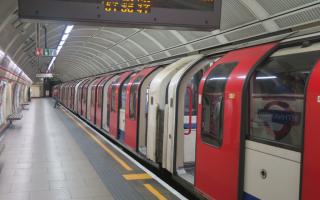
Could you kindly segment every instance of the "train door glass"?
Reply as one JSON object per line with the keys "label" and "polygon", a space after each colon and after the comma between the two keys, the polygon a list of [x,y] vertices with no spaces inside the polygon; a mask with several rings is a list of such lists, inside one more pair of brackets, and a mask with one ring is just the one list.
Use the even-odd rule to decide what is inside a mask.
{"label": "train door glass", "polygon": [[116,96],[117,84],[120,78],[117,79],[117,80],[112,83],[111,88],[111,95],[110,93],[111,97],[110,100],[111,102],[110,101],[111,108],[111,112],[115,112],[116,110],[116,98],[117,100]]}
{"label": "train door glass", "polygon": [[[268,59],[260,66],[256,70],[251,78],[250,83],[249,96],[250,110],[248,119],[249,123],[249,128],[246,143],[244,191],[246,195],[252,195],[260,199],[299,199],[301,152],[303,138],[304,118],[305,90],[310,72],[320,56],[320,51],[296,53],[292,50],[288,51],[284,50],[276,53]],[[297,47],[298,51],[304,48]]]}
{"label": "train door glass", "polygon": [[233,69],[236,67],[237,63],[236,62],[230,63],[221,64],[215,67],[209,74],[204,86],[202,100],[202,105],[203,109],[202,114],[202,124],[201,122],[202,127],[201,138],[203,142],[216,147],[220,147],[222,144],[222,130],[223,108],[224,94],[225,86],[230,75]]}
{"label": "train door glass", "polygon": [[137,89],[141,80],[143,77],[143,75],[142,75],[138,77],[137,77],[133,83],[130,89],[129,106],[129,115],[130,119],[136,119],[137,107],[138,95],[138,91]]}

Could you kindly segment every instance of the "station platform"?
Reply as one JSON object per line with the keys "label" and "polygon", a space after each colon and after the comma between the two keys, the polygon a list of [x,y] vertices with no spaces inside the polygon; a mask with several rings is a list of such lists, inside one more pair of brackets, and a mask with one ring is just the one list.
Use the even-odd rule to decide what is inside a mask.
{"label": "station platform", "polygon": [[169,188],[164,184],[160,184],[153,175],[142,170],[136,163],[119,151],[111,144],[106,141],[73,115],[62,107],[58,109],[53,108],[53,101],[50,99],[33,99],[28,110],[23,111],[24,116],[22,120],[14,122],[14,127],[7,129],[0,143],[4,144],[5,148],[0,157],[1,172],[0,173],[0,200],[55,200],[59,199],[98,200],[126,200],[159,199],[163,200],[168,199],[172,200],[184,198],[180,194]]}

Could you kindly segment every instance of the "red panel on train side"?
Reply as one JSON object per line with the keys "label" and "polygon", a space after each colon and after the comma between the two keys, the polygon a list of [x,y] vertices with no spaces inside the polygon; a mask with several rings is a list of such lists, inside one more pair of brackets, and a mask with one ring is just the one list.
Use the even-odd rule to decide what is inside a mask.
{"label": "red panel on train side", "polygon": [[[109,131],[111,135],[115,138],[117,138],[118,133],[119,119],[119,107],[121,91],[120,92],[121,87],[124,82],[128,77],[128,76],[132,74],[132,72],[125,72],[123,73],[122,73],[116,81],[118,81],[113,83],[112,83],[109,88],[115,87],[115,90],[113,91],[112,92],[111,96],[114,95],[115,95],[115,99],[111,98],[111,105],[114,103],[114,109],[112,109],[110,111],[110,129]],[[116,94],[113,94],[114,91],[115,93]],[[114,102],[112,102],[113,100]],[[112,106],[110,107],[112,108]]]}
{"label": "red panel on train side", "polygon": [[[92,82],[91,94],[90,105],[89,104],[90,110],[90,111],[86,116],[90,115],[90,121],[93,125],[95,122],[95,118],[94,120],[95,115],[95,111],[96,97],[96,90],[98,85],[102,80],[105,77],[100,77],[96,79]],[[88,107],[87,110],[89,109]]]}
{"label": "red panel on train side", "polygon": [[103,103],[105,102],[103,98],[104,87],[107,82],[114,76],[112,75],[111,75],[102,80],[99,84],[97,90],[97,96],[96,100],[99,101],[100,98],[100,103],[97,102],[96,104],[95,113],[95,117],[96,121],[95,124],[98,128],[102,128],[102,115]]}
{"label": "red panel on train side", "polygon": [[320,78],[320,60],[319,60],[312,71],[310,76],[306,93],[306,103],[305,120],[304,143],[302,169],[302,188],[301,193],[302,200],[317,199],[317,196],[319,196],[320,164],[320,156],[319,158],[320,146],[319,121],[320,117],[320,86],[319,82]]}
{"label": "red panel on train side", "polygon": [[96,109],[98,101],[97,94],[98,96],[97,91],[98,93],[98,87],[100,84],[102,82],[110,76],[108,75],[103,77],[102,77],[94,81],[96,82],[93,83],[91,97],[90,118],[90,122],[91,120],[92,124],[95,124],[96,120],[95,117]]}
{"label": "red panel on train side", "polygon": [[[125,115],[126,119],[125,120],[125,137],[124,141],[126,145],[127,145],[133,150],[137,150],[137,145],[138,125],[140,105],[140,94],[141,96],[140,89],[142,84],[145,78],[153,72],[156,68],[152,67],[144,69],[131,78],[130,82],[128,84],[126,91],[126,108]],[[136,95],[132,98],[135,98],[135,108],[134,117],[131,113],[131,117],[130,114],[130,101],[132,100],[130,96],[132,91],[130,90],[134,83],[135,84],[135,93]]]}
{"label": "red panel on train side", "polygon": [[[239,172],[240,164],[241,132],[241,120],[242,94],[245,81],[250,71],[255,65],[258,62],[276,46],[276,43],[262,45],[246,48],[229,52],[215,63],[213,65],[206,73],[202,79],[199,88],[199,100],[203,95],[205,81],[212,70],[218,65],[223,64],[236,63],[228,79],[227,78],[222,101],[224,105],[222,108],[223,115],[222,120],[222,144],[218,147],[205,143],[202,139],[202,126],[197,126],[196,157],[195,182],[195,186],[200,192],[205,194],[209,199],[226,200],[238,199],[238,195],[242,193],[239,189],[239,177],[244,172]],[[202,124],[202,97],[198,107],[198,120],[199,124]]]}

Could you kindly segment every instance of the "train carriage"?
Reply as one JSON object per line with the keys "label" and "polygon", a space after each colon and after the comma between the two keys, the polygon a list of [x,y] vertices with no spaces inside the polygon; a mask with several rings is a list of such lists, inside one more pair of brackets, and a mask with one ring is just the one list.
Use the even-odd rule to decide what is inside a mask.
{"label": "train carriage", "polygon": [[131,150],[136,151],[144,155],[145,155],[146,151],[146,139],[147,129],[146,131],[148,110],[147,108],[148,104],[148,94],[150,83],[154,77],[164,68],[160,67],[149,67],[142,70],[132,77],[127,87],[126,94],[127,98],[126,99],[125,122],[125,135],[124,142]]}

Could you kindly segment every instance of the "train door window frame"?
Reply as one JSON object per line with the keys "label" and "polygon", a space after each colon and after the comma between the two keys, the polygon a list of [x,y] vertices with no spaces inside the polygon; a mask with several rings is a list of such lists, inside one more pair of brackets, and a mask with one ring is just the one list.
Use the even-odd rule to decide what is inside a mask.
{"label": "train door window frame", "polygon": [[[298,151],[302,151],[304,132],[305,102],[306,88],[310,74],[316,62],[320,57],[319,45],[319,43],[315,44],[317,45],[304,48],[297,46],[280,49],[263,62],[260,66],[257,67],[250,78],[248,96],[248,106],[249,112],[247,118],[247,122],[248,126],[246,138],[250,140],[265,144],[290,150]],[[274,101],[268,103],[258,112],[255,112],[259,106],[257,101],[253,98],[259,98],[260,93],[261,99],[267,90],[270,98],[274,98]],[[274,115],[277,115],[277,113],[285,116],[288,115],[285,120],[276,119]],[[288,125],[287,134],[276,135],[280,133]],[[276,88],[281,83],[286,85],[281,87],[281,91]],[[274,133],[273,138],[271,134],[267,137],[268,132]],[[270,101],[267,96],[263,101]],[[288,76],[292,79],[284,78]],[[277,128],[278,125],[278,129],[273,130],[272,128]],[[261,116],[259,121],[259,112]],[[282,129],[279,128],[282,123]],[[287,69],[292,70],[287,72]],[[262,124],[265,128],[263,130]],[[259,131],[257,127],[260,127]],[[264,113],[265,117],[262,116]]]}
{"label": "train door window frame", "polygon": [[110,106],[111,109],[109,110],[112,112],[116,112],[116,100],[117,98],[116,99],[117,94],[116,96],[117,91],[116,93],[117,89],[117,85],[120,79],[120,77],[118,77],[111,85],[111,96],[110,101],[111,99]]}
{"label": "train door window frame", "polygon": [[129,81],[130,83],[130,77],[132,76],[128,76],[120,88],[121,88],[120,91],[121,92],[120,97],[121,97],[120,102],[119,108],[122,109],[124,109],[125,111],[126,107],[126,89],[128,85]]}
{"label": "train door window frame", "polygon": [[129,117],[131,120],[135,120],[136,119],[137,107],[138,90],[137,90],[143,77],[145,76],[141,75],[137,77],[132,84],[130,89],[129,100]]}
{"label": "train door window frame", "polygon": [[[201,140],[205,143],[214,147],[219,148],[222,146],[223,138],[223,117],[224,103],[225,87],[230,76],[233,70],[238,64],[238,62],[229,62],[223,63],[217,65],[209,74],[204,84],[203,92],[202,97],[202,116],[201,127],[202,125],[201,134]],[[206,119],[206,112],[209,112],[210,117],[208,121],[203,119]],[[216,128],[212,127],[212,124],[216,124]],[[205,94],[208,90],[211,95]],[[207,105],[207,109],[203,109],[205,105]],[[219,114],[211,114],[214,112]],[[213,130],[214,129],[217,131],[213,132]],[[210,85],[212,87],[207,87]],[[214,106],[214,109],[211,108]]]}

